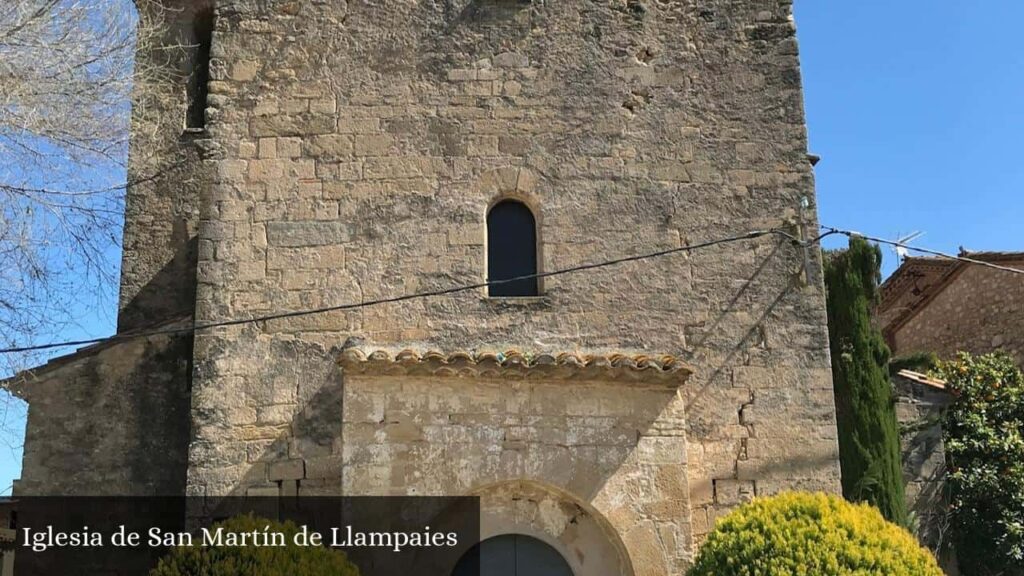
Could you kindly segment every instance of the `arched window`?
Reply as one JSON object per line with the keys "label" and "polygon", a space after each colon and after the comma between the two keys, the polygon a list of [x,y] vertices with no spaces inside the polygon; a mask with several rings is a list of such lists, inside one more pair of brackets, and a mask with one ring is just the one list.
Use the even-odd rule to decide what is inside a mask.
{"label": "arched window", "polygon": [[452,573],[453,576],[573,576],[573,572],[564,558],[551,546],[533,537],[517,534],[508,534],[487,539],[473,547],[462,557]]}
{"label": "arched window", "polygon": [[[513,200],[503,200],[492,207],[487,216],[487,276],[489,282],[504,280],[537,274],[537,245],[536,222],[533,214],[529,208],[521,202]],[[538,278],[530,278],[489,286],[490,297],[527,297],[539,295]]]}

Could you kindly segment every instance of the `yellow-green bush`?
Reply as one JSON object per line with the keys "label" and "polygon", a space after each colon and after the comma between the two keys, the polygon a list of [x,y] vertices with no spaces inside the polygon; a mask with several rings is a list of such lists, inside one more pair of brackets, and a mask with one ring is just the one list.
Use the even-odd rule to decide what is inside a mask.
{"label": "yellow-green bush", "polygon": [[903,529],[886,521],[876,509],[865,504],[852,504],[838,497],[823,494],[789,493],[773,497],[758,499],[737,509],[720,520],[702,548],[688,576],[874,576],[943,576],[931,554],[919,545],[913,536]]}
{"label": "yellow-green bush", "polygon": [[250,533],[254,530],[263,532],[265,526],[285,535],[286,546],[277,547],[263,546],[247,546],[243,547],[215,546],[206,547],[196,546],[175,548],[150,572],[151,576],[359,576],[359,571],[342,552],[319,546],[302,547],[294,544],[294,536],[299,530],[293,522],[279,523],[250,516],[240,516],[215,525],[213,529],[223,527],[225,532]]}

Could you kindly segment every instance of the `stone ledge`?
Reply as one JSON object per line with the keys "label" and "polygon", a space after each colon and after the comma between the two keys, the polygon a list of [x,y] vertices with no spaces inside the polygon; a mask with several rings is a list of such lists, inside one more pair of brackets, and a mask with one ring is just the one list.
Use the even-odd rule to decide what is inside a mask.
{"label": "stone ledge", "polygon": [[394,354],[385,350],[378,350],[367,353],[357,348],[348,348],[339,353],[338,362],[347,373],[378,376],[397,375],[524,380],[612,381],[675,387],[681,386],[693,372],[692,366],[670,355],[655,356],[614,354],[602,355],[582,355],[570,353],[532,355],[513,350],[502,353],[488,352],[474,354],[462,351],[447,354],[436,351],[419,352],[407,349]]}

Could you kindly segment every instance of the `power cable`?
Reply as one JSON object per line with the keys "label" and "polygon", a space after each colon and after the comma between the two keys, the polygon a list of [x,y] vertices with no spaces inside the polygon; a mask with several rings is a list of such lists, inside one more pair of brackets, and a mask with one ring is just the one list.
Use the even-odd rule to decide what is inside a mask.
{"label": "power cable", "polygon": [[0,349],[0,354],[22,353],[74,346],[80,346],[114,342],[150,336],[187,334],[214,328],[262,322],[273,320],[300,317],[336,311],[352,310],[380,305],[453,294],[520,281],[545,278],[607,267],[629,262],[641,261],[772,235],[783,237],[804,248],[820,243],[825,238],[832,235],[843,235],[851,238],[858,237],[878,243],[901,247],[913,251],[1017,274],[1024,274],[1024,270],[1012,268],[964,256],[958,256],[905,244],[901,242],[869,236],[855,231],[822,226],[823,233],[812,240],[804,241],[781,229],[776,228],[751,231],[743,234],[680,247],[582,265],[546,272],[519,276],[507,279],[455,286],[449,288],[332,306],[205,323],[188,326],[117,334],[106,337],[14,347]]}
{"label": "power cable", "polygon": [[935,256],[950,260],[954,260],[998,270],[1018,274],[1024,274],[1024,269],[1020,269],[1004,266],[981,260],[961,255],[953,255],[929,249],[917,247],[898,241],[890,240],[869,236],[855,231],[838,229],[826,226],[820,226],[828,234],[837,234],[853,238],[858,237],[870,241],[902,248],[916,252]]}
{"label": "power cable", "polygon": [[260,316],[211,322],[179,327],[117,334],[111,336],[80,340],[58,342],[0,349],[0,354],[20,353],[65,347],[107,343],[150,336],[187,334],[207,329],[313,315],[329,312],[351,310],[418,299],[447,295],[526,280],[546,278],[612,266],[629,262],[642,261],[729,243],[754,239],[769,235],[777,235],[802,245],[798,238],[780,229],[754,230],[740,235],[633,256],[624,257],[551,271],[519,276],[512,278],[458,286],[437,290],[420,292],[385,298],[332,306],[271,314]]}

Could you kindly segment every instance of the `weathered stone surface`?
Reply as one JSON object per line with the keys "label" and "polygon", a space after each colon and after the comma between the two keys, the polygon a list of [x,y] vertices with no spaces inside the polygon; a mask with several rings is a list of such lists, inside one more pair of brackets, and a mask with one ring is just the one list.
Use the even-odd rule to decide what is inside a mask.
{"label": "weathered stone surface", "polygon": [[267,479],[271,481],[294,480],[305,478],[305,463],[301,460],[285,460],[268,464],[267,469]]}
{"label": "weathered stone surface", "polygon": [[349,239],[350,231],[350,225],[343,222],[305,221],[307,222],[269,222],[266,229],[267,241],[270,246],[291,247],[300,247],[330,245],[342,244]]}
{"label": "weathered stone surface", "polygon": [[[228,120],[240,86],[262,77],[261,60],[250,58],[224,58],[228,55],[218,41],[212,44],[209,91],[202,116],[206,118],[205,126],[193,126],[187,120],[190,95],[197,91],[191,82],[198,45],[194,23],[201,12],[213,8],[214,0],[163,0],[166,10],[154,2],[139,9],[159,11],[155,19],[166,25],[163,40],[176,48],[168,50],[154,42],[150,52],[138,54],[140,60],[153,59],[169,73],[155,75],[149,82],[137,84],[135,101],[143,104],[132,109],[132,138],[130,142],[119,302],[118,329],[124,331],[157,325],[191,316],[195,305],[197,257],[196,242],[201,219],[217,219],[210,194],[213,181],[232,180],[247,168],[243,160],[254,157],[253,142],[237,139],[231,142],[214,137],[212,123]],[[230,149],[232,159],[224,158]]]}
{"label": "weathered stone surface", "polygon": [[[927,351],[949,360],[961,351],[979,354],[1001,351],[1013,357],[1019,365],[1024,366],[1024,278],[1004,271],[937,258],[910,258],[882,287],[883,300],[875,315],[886,335],[891,348],[900,356]],[[982,253],[966,253],[970,257],[1006,267],[1024,269],[1024,253]]]}
{"label": "weathered stone surface", "polygon": [[894,377],[895,408],[900,431],[903,479],[906,492],[907,509],[915,518],[915,533],[921,543],[934,552],[948,574],[958,573],[955,553],[948,538],[949,524],[948,512],[949,506],[946,482],[947,469],[942,426],[944,410],[955,398],[937,382],[924,383],[901,374]]}
{"label": "weathered stone surface", "polygon": [[[228,65],[214,76],[205,143],[192,157],[180,154],[177,132],[155,166],[189,164],[172,178],[130,191],[122,298],[123,319],[193,312],[200,323],[278,312],[335,306],[479,282],[486,276],[486,212],[500,198],[521,199],[536,214],[540,270],[549,271],[791,224],[804,197],[814,201],[789,0],[645,3],[643,12],[615,2],[295,2],[282,11],[275,1],[218,3],[213,53]],[[277,487],[279,494],[485,494],[486,526],[535,534],[558,544],[580,574],[680,575],[717,517],[751,496],[787,489],[839,489],[820,261],[811,259],[810,286],[799,283],[804,254],[786,241],[769,237],[543,279],[543,297],[526,302],[489,299],[483,290],[200,331],[194,345],[187,493],[217,495]],[[694,376],[678,391],[612,382],[462,379],[347,375],[335,362],[349,340],[385,348],[476,352],[670,354],[695,365]],[[181,123],[180,86],[169,86],[167,107],[148,112]]]}
{"label": "weathered stone surface", "polygon": [[[344,385],[341,467],[328,469],[342,478],[342,490],[348,494],[428,493],[471,493],[480,487],[513,484],[523,478],[575,494],[594,494],[589,504],[563,495],[552,500],[551,505],[571,509],[593,506],[593,514],[607,518],[620,533],[635,531],[632,520],[642,516],[658,520],[635,534],[645,534],[656,557],[663,563],[677,554],[657,538],[660,529],[690,533],[684,437],[650,436],[654,424],[681,407],[672,389],[655,387],[622,389],[617,382],[533,381],[524,382],[436,376],[348,376]],[[592,554],[578,554],[579,573],[616,574],[618,560],[609,567]],[[568,518],[547,517],[538,530],[550,539],[566,531]],[[637,477],[647,478],[658,487],[624,495]],[[513,518],[490,518],[497,524],[509,525]],[[587,416],[565,416],[573,411],[587,412]]]}
{"label": "weathered stone surface", "polygon": [[[10,384],[30,406],[23,451],[22,474],[14,489],[17,496],[84,496],[95,495],[170,496],[184,494],[189,450],[189,375],[187,359],[191,353],[192,338],[183,337],[156,337],[128,340],[55,361],[41,369],[39,375],[24,374]],[[196,444],[193,449],[205,455],[209,461],[229,462],[231,458]]]}

